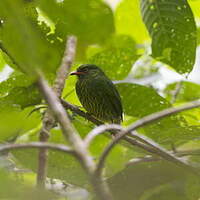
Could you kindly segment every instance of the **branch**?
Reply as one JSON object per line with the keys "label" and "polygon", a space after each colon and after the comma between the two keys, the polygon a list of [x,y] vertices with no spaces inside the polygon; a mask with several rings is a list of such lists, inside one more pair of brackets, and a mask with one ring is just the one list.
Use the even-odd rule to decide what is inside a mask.
{"label": "branch", "polygon": [[64,101],[66,100],[61,99],[61,102],[65,109],[68,109],[82,117],[93,123],[97,125],[101,125],[104,124],[104,123],[98,120],[92,116],[87,113],[86,113],[83,111],[79,109],[79,107],[69,103],[70,102]]}
{"label": "branch", "polygon": [[[128,166],[133,165],[140,163],[147,162],[153,162],[162,160],[161,158],[148,155],[148,156],[143,157],[139,158],[134,158],[129,161],[126,165]],[[174,153],[175,155],[179,157],[190,156],[200,156],[200,149],[197,149],[193,150],[182,150]],[[172,153],[174,152],[169,152]]]}
{"label": "branch", "polygon": [[70,36],[67,40],[66,47],[62,61],[60,66],[57,72],[57,75],[54,84],[53,88],[57,96],[60,97],[62,95],[62,91],[63,91],[65,85],[65,81],[70,71],[71,66],[75,57],[76,49],[76,45],[77,41],[76,37],[72,36]]}
{"label": "branch", "polygon": [[[164,159],[170,161],[190,170],[191,172],[191,167],[193,172],[193,170],[194,170],[196,174],[196,169],[195,169],[183,161],[177,158],[171,153],[169,153],[154,142],[148,138],[145,137],[141,135],[139,135],[132,133],[131,135],[137,139],[134,139],[126,135],[122,137],[125,140],[131,144],[139,147],[145,150],[150,153],[158,155]],[[94,138],[95,137],[103,132],[115,129],[119,130],[119,126],[117,127],[113,125],[103,125],[94,129],[86,136],[85,141],[87,146],[89,145]],[[164,112],[164,116],[161,116],[161,118],[166,116],[180,112],[184,110],[186,110],[194,108],[199,107],[200,105],[199,101],[193,101],[183,106],[176,108],[171,108],[160,112]],[[63,100],[62,101],[62,102],[66,109],[69,109],[74,112],[78,114],[80,113],[80,117],[81,116],[97,125],[99,125],[103,123],[90,116],[88,117],[87,113],[85,113],[82,111],[77,107]],[[104,157],[103,154],[101,160],[99,163],[97,172],[98,171],[103,168],[103,163],[105,162],[106,154],[104,151]],[[153,117],[153,121],[157,119],[158,118],[154,119]],[[172,113],[169,112],[171,109]],[[167,111],[170,113],[165,113]],[[144,118],[140,119],[143,120]]]}
{"label": "branch", "polygon": [[112,133],[114,129],[116,133],[116,130],[122,130],[122,127],[121,126],[116,124],[111,124],[113,125],[108,125],[100,126],[94,129],[90,132],[87,135],[84,140],[86,147],[88,148],[93,139],[97,136],[105,132],[106,131],[112,131]]}
{"label": "branch", "polygon": [[[65,84],[65,80],[68,75],[69,72],[73,61],[75,56],[76,46],[76,37],[72,36],[68,37],[68,38],[66,42],[66,46],[62,61],[60,66],[58,69],[55,81],[53,87],[54,91],[59,98],[62,94],[63,89]],[[38,163],[37,182],[37,186],[41,188],[45,188],[45,182],[47,171],[47,165],[48,153],[47,149],[41,149],[38,156]],[[53,128],[55,124],[55,120],[51,113],[49,109],[47,109],[44,115],[43,120],[43,126],[40,132],[39,140],[42,142],[47,142],[49,137],[49,131]]]}
{"label": "branch", "polygon": [[[125,134],[125,135],[118,139],[123,139],[131,144],[139,147],[145,150],[150,153],[158,155],[164,159],[174,163],[182,167],[186,168],[195,173],[196,173],[196,169],[195,169],[180,159],[175,157],[172,153],[167,153],[169,152],[162,148],[157,144],[150,139],[141,135],[136,134],[132,133],[131,134],[135,139],[126,135],[127,133],[128,135],[129,130],[125,130],[119,127],[119,124],[116,128],[116,126],[111,124],[109,125],[102,125],[100,124],[104,124],[98,120],[97,120],[91,116],[88,117],[87,113],[85,113],[78,108],[78,107],[71,104],[63,100],[62,101],[62,102],[66,109],[69,109],[74,112],[78,114],[80,113],[80,117],[81,116],[97,125],[101,125],[101,126],[94,129],[86,136],[85,140],[87,147],[95,137],[100,134],[106,131],[112,130],[115,129],[117,130],[119,135],[119,128],[126,133]],[[177,113],[182,111],[187,110],[198,107],[200,106],[200,102],[198,101],[193,101],[183,106],[176,108],[172,108],[156,113],[155,112],[156,116],[153,114],[143,118],[142,119],[137,121],[136,124],[139,121],[139,127],[144,125],[140,123],[141,121],[145,120],[145,123],[149,123],[160,118]],[[100,174],[104,164],[107,155],[111,149],[108,149],[110,145],[112,149],[112,146],[113,142],[111,142],[111,143],[105,150],[100,159],[98,164],[97,171],[97,176],[99,172]],[[151,121],[147,122],[146,122],[146,118]],[[160,112],[161,116],[158,116]],[[153,115],[152,119],[151,120],[151,116]],[[118,137],[114,139],[116,140]],[[138,127],[134,128],[137,129]],[[147,118],[150,117],[150,119]]]}
{"label": "branch", "polygon": [[[97,169],[97,174],[101,173],[102,170],[104,165],[105,160],[109,153],[115,145],[129,133],[134,137],[140,140],[140,141],[144,141],[145,143],[150,145],[150,152],[158,155],[165,159],[178,165],[194,173],[199,175],[199,172],[194,168],[189,165],[185,162],[174,156],[173,154],[169,153],[157,144],[148,139],[143,136],[137,135],[131,132],[152,122],[170,115],[187,110],[194,108],[200,107],[200,101],[198,100],[197,100],[178,107],[176,108],[171,108],[155,113],[152,114],[142,118],[143,119],[138,120],[127,128],[119,133],[118,134],[114,139],[104,150],[99,160],[98,166]],[[111,125],[107,125],[106,128],[103,124],[102,127],[105,127],[104,131],[105,131],[113,126]]]}
{"label": "branch", "polygon": [[105,182],[102,181],[101,177],[96,177],[95,174],[96,165],[86,148],[83,141],[82,140],[79,135],[72,126],[70,121],[65,111],[58,98],[53,91],[48,85],[44,79],[39,75],[38,85],[40,90],[49,106],[54,116],[60,125],[62,130],[63,135],[71,144],[79,159],[79,160],[83,167],[86,171],[89,176],[92,185],[96,193],[100,199],[105,200],[112,200],[112,197]]}
{"label": "branch", "polygon": [[65,145],[59,144],[46,143],[40,142],[31,142],[33,143],[29,143],[13,144],[8,144],[0,145],[0,152],[12,150],[16,149],[20,149],[33,148],[42,149],[46,148],[58,151],[60,151],[65,153],[74,154],[75,156],[75,152],[69,147]]}

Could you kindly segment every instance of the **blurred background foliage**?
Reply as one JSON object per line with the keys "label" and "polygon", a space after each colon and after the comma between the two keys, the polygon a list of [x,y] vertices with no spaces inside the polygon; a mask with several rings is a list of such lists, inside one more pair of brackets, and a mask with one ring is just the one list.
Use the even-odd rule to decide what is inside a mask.
{"label": "blurred background foliage", "polygon": [[[38,140],[38,132],[41,126],[41,120],[44,109],[43,101],[34,82],[34,72],[36,68],[42,70],[50,84],[53,82],[56,70],[61,62],[67,35],[73,34],[78,37],[78,43],[76,59],[72,70],[82,63],[94,63],[101,67],[105,72],[116,84],[122,98],[124,110],[124,117],[123,126],[127,126],[142,117],[155,112],[200,98],[200,67],[200,49],[199,45],[200,37],[200,0],[166,0],[162,1],[136,0],[107,1],[96,0],[0,0],[0,7],[0,140],[1,144],[10,143],[24,143]],[[116,199],[157,200],[196,200],[200,198],[199,188],[200,184],[199,177],[195,177],[172,164],[165,161],[146,163],[138,163],[127,167],[127,162],[131,159],[146,156],[146,151],[119,143],[113,150],[107,160],[104,175],[107,180]],[[50,151],[49,156],[48,175],[49,181],[49,192],[43,193],[34,189],[38,150],[18,150],[0,154],[0,199],[68,199],[72,200],[85,199],[90,199],[88,181],[77,160],[68,155],[57,152]],[[200,109],[193,109],[158,121],[138,130],[139,134],[144,134],[170,150],[175,147],[177,151],[182,150],[193,150],[200,149]],[[95,125],[69,111],[70,118],[80,135],[84,137]],[[70,77],[67,81],[62,97],[73,104],[80,106],[74,90],[75,77]],[[102,135],[96,138],[89,149],[96,160],[111,139]],[[50,141],[54,143],[66,143],[59,128],[55,127],[51,132]],[[198,167],[200,162],[199,155],[187,157],[191,163]],[[30,114],[32,110],[41,107],[43,107]]]}

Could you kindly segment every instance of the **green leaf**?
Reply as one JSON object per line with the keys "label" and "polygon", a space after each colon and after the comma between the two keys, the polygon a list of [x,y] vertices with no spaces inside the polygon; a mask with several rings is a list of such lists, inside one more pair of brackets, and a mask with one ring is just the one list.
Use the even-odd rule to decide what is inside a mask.
{"label": "green leaf", "polygon": [[1,117],[0,124],[0,142],[5,142],[16,138],[17,136],[25,134],[28,131],[37,127],[40,122],[40,116],[39,114],[35,112],[30,116],[28,116],[31,111],[32,111],[33,107],[28,108],[23,110],[23,111],[17,107],[14,107],[13,105],[12,109],[8,109],[8,108],[0,111],[0,119]]}
{"label": "green leaf", "polygon": [[[140,118],[158,111],[171,107],[171,104],[158,94],[154,89],[139,85],[127,83],[121,83],[116,85],[120,93],[122,100],[124,110],[124,114]],[[199,132],[200,128],[198,127],[189,126],[184,118],[179,114],[163,118],[143,127],[141,131],[146,133],[145,134],[149,137],[153,139],[157,142],[163,144],[171,144],[169,143],[179,144],[190,140],[199,137]]]}
{"label": "green leaf", "polygon": [[78,36],[79,41],[82,45],[86,45],[94,43],[100,43],[105,40],[114,32],[113,15],[111,10],[106,4],[99,0],[75,0],[73,1],[69,0],[65,0],[59,3],[54,0],[36,0],[36,6],[38,6],[55,24],[56,31],[56,35],[64,40],[65,40],[66,36],[70,34],[74,34],[74,35]]}
{"label": "green leaf", "polygon": [[[176,96],[176,103],[181,103],[189,101],[192,101],[200,98],[200,85],[198,84],[186,81],[184,81],[180,83],[180,85],[181,83],[180,89],[177,95]],[[165,90],[165,94],[168,100],[170,101],[173,97],[173,93],[176,89],[177,84],[179,84],[179,83],[175,83],[168,85]]]}
{"label": "green leaf", "polygon": [[[133,165],[126,168],[122,171],[107,180],[107,181],[114,196],[114,200],[119,200],[123,199],[130,200],[147,200],[151,199],[156,200],[181,200],[179,199],[187,200],[184,198],[184,192],[185,190],[184,185],[186,177],[190,175],[190,174],[179,167],[173,164],[166,161],[160,161],[156,162],[148,162],[136,163]],[[157,194],[167,190],[168,192],[164,193],[161,197]],[[155,195],[155,199],[150,197]],[[175,196],[177,198],[171,198]]]}
{"label": "green leaf", "polygon": [[190,72],[192,70],[195,60],[195,55],[197,43],[196,27],[192,11],[186,0],[178,0],[180,1],[168,0],[161,1],[157,0],[152,1],[146,0],[140,0],[141,4],[141,10],[144,22],[152,38],[152,56],[155,58],[160,60],[174,68],[177,72],[182,73]]}
{"label": "green leaf", "polygon": [[27,5],[24,1],[20,0],[13,1],[11,0],[0,1],[0,18],[3,22],[0,28],[0,36],[2,43],[3,48],[5,49],[8,55],[15,64],[23,71],[27,72],[32,75],[35,68],[41,68],[47,71],[54,71],[58,65],[60,60],[61,55],[59,51],[54,48],[54,44],[47,41],[46,35],[42,32],[37,22],[32,20],[35,19],[28,14],[27,15],[26,5]]}
{"label": "green leaf", "polygon": [[116,84],[116,85],[122,99],[123,105],[124,110],[125,114],[136,117],[143,117],[154,112],[156,112],[167,108],[170,107],[170,103],[165,100],[164,98],[157,94],[157,93],[154,89],[144,86],[135,84],[125,83]]}
{"label": "green leaf", "polygon": [[11,77],[4,81],[0,83],[0,97],[7,95],[13,88],[18,87],[25,87],[30,86],[33,82],[33,80],[27,76],[23,74],[13,74],[15,75],[11,75]]}
{"label": "green leaf", "polygon": [[139,8],[139,1],[137,0],[124,0],[122,1],[121,1],[116,9],[115,14],[115,20],[116,30],[117,34],[123,34],[127,35],[132,36],[134,40],[138,43],[143,43],[147,40],[149,40],[148,32],[147,32],[140,13]]}
{"label": "green leaf", "polygon": [[88,59],[88,63],[91,63],[95,64],[103,69],[103,70],[111,79],[116,80],[122,79],[126,78],[130,71],[132,67],[132,66],[137,59],[138,57],[136,54],[136,49],[134,40],[130,37],[125,35],[117,35],[110,40],[105,49],[97,53]]}
{"label": "green leaf", "polygon": [[5,96],[0,98],[0,107],[1,109],[5,109],[6,106],[10,107],[14,107],[18,106],[23,109],[29,106],[40,104],[42,99],[40,94],[36,86],[34,84],[28,87],[15,87],[10,91],[8,95]]}

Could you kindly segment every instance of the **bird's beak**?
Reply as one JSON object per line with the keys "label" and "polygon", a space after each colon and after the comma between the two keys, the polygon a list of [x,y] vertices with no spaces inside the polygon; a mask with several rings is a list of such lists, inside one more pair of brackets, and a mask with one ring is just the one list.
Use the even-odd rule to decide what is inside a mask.
{"label": "bird's beak", "polygon": [[75,72],[71,72],[70,75],[77,75],[86,74],[83,72],[74,71]]}

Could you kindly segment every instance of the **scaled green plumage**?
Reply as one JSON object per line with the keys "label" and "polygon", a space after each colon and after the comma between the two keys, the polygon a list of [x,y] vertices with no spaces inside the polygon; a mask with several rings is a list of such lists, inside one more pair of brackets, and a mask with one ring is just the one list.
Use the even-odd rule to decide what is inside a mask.
{"label": "scaled green plumage", "polygon": [[98,119],[105,122],[114,123],[118,123],[118,124],[123,120],[122,115],[123,111],[120,96],[116,88],[112,82],[104,73],[100,68],[94,65],[88,64],[84,64],[86,65],[81,65],[77,70],[76,72],[72,72],[71,75],[76,75],[78,76],[78,80],[76,84],[76,92],[79,99],[81,103],[88,113],[92,115]]}

